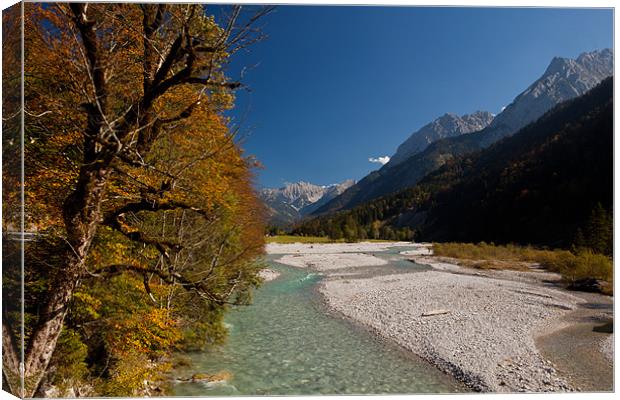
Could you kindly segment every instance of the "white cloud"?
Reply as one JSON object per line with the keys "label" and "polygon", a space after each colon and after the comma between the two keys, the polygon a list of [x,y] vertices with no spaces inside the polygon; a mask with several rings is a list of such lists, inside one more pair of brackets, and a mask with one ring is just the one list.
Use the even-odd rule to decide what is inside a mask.
{"label": "white cloud", "polygon": [[504,111],[506,108],[506,106],[504,106],[502,107],[500,112]]}
{"label": "white cloud", "polygon": [[368,161],[374,163],[378,163],[384,165],[389,162],[390,158],[389,156],[382,156],[374,158],[374,157],[369,158]]}

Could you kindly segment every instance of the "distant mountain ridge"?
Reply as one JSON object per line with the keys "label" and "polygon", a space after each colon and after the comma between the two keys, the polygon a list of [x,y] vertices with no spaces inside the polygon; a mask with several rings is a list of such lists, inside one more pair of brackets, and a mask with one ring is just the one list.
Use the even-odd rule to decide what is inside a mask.
{"label": "distant mountain ridge", "polygon": [[341,183],[321,186],[302,181],[293,183],[288,183],[280,188],[266,188],[259,190],[259,196],[267,208],[271,225],[284,226],[294,223],[342,193],[356,182],[352,180],[347,180]]}
{"label": "distant mountain ridge", "polygon": [[415,185],[425,176],[455,158],[485,148],[503,138],[511,135],[527,125],[535,121],[557,104],[584,94],[613,73],[613,51],[608,49],[583,53],[575,59],[557,57],[553,58],[543,75],[518,96],[482,130],[437,140],[429,144],[424,150],[394,164],[390,162],[378,170],[372,172],[338,196],[315,211],[312,215],[319,215],[349,209],[363,203],[377,198]]}
{"label": "distant mountain ridge", "polygon": [[388,168],[400,163],[412,156],[426,149],[429,144],[438,140],[463,134],[481,130],[488,126],[494,119],[494,115],[486,111],[477,111],[473,113],[461,116],[451,113],[447,113],[424,126],[414,133],[404,142],[398,147],[396,152],[387,164]]}
{"label": "distant mountain ridge", "polygon": [[[306,220],[294,229],[293,234],[314,235],[327,235],[336,239],[343,237],[349,240],[371,238],[375,239],[437,241],[515,243],[565,248],[579,242],[579,232],[585,232],[594,210],[602,210],[608,222],[613,218],[613,143],[614,139],[613,78],[609,77],[582,96],[560,103],[537,120],[510,136],[502,139],[488,147],[452,160],[423,178],[416,186],[379,198],[345,211]],[[599,228],[604,229],[608,238],[612,238],[613,224],[601,220]]]}

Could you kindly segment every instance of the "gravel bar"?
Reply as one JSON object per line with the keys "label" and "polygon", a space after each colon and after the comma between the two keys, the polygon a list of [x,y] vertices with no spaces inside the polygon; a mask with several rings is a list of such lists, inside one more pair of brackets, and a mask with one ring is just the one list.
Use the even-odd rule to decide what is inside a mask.
{"label": "gravel bar", "polygon": [[[325,277],[318,287],[328,308],[366,327],[379,336],[392,341],[420,356],[443,371],[452,375],[474,390],[488,392],[550,392],[575,390],[570,383],[560,375],[553,365],[542,357],[535,345],[537,335],[560,328],[559,318],[582,302],[581,298],[548,283],[558,279],[557,274],[541,271],[524,272],[512,271],[488,271],[480,272],[428,256],[428,245],[423,245],[417,250],[408,250],[405,255],[416,256],[416,262],[432,265],[433,269],[428,271],[386,275],[368,275],[352,279],[329,274],[337,267],[350,266],[356,261],[360,267],[374,263],[379,269],[385,260],[359,252],[380,251],[395,244],[383,245],[368,243],[362,244],[312,245],[279,245],[267,251],[285,255],[277,261],[300,268],[308,268],[322,272]],[[609,348],[610,341],[600,347]],[[412,246],[411,242],[397,246]]]}

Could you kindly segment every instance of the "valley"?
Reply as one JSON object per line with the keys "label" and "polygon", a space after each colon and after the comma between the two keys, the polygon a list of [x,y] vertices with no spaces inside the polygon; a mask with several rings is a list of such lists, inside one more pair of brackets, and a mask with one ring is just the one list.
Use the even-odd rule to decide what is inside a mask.
{"label": "valley", "polygon": [[416,185],[362,204],[350,209],[306,219],[292,229],[294,233],[300,235],[328,236],[332,238],[405,240],[515,243],[567,248],[576,243],[591,240],[582,237],[596,208],[600,211],[603,226],[588,235],[606,239],[606,254],[611,254],[610,234],[613,191],[613,152],[613,80],[609,78],[584,95],[556,106],[537,121],[483,150],[473,151],[451,160],[427,175]]}
{"label": "valley", "polygon": [[[329,200],[317,202],[305,213],[272,233],[290,235],[270,237],[267,251],[276,262],[320,274],[317,288],[327,312],[362,327],[375,336],[398,345],[463,383],[470,390],[488,392],[610,391],[613,387],[613,257],[613,53],[607,49],[582,54],[573,59],[555,57],[542,75],[497,115],[480,111],[467,115],[445,114],[416,131],[402,143],[384,166],[346,187]],[[411,262],[416,268],[394,269],[394,262]]]}

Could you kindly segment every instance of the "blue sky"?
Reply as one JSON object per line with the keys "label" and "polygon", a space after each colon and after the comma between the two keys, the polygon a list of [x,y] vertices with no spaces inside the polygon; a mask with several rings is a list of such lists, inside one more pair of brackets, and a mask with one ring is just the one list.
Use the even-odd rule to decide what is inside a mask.
{"label": "blue sky", "polygon": [[613,46],[613,15],[611,10],[581,9],[440,8],[398,7],[342,7],[280,6],[261,23],[268,39],[253,46],[249,51],[237,54],[230,71],[231,78],[238,78],[241,67],[248,66],[242,80],[251,88],[251,92],[238,92],[237,108],[231,114],[243,127],[242,145],[247,155],[254,155],[265,167],[257,172],[257,186],[278,187],[285,183],[303,180],[318,184],[328,184],[350,179],[359,179],[381,165],[368,162],[369,158],[393,154],[399,144],[420,127],[446,112],[463,114],[483,109],[496,113],[543,73],[553,56],[575,57],[581,52]]}

